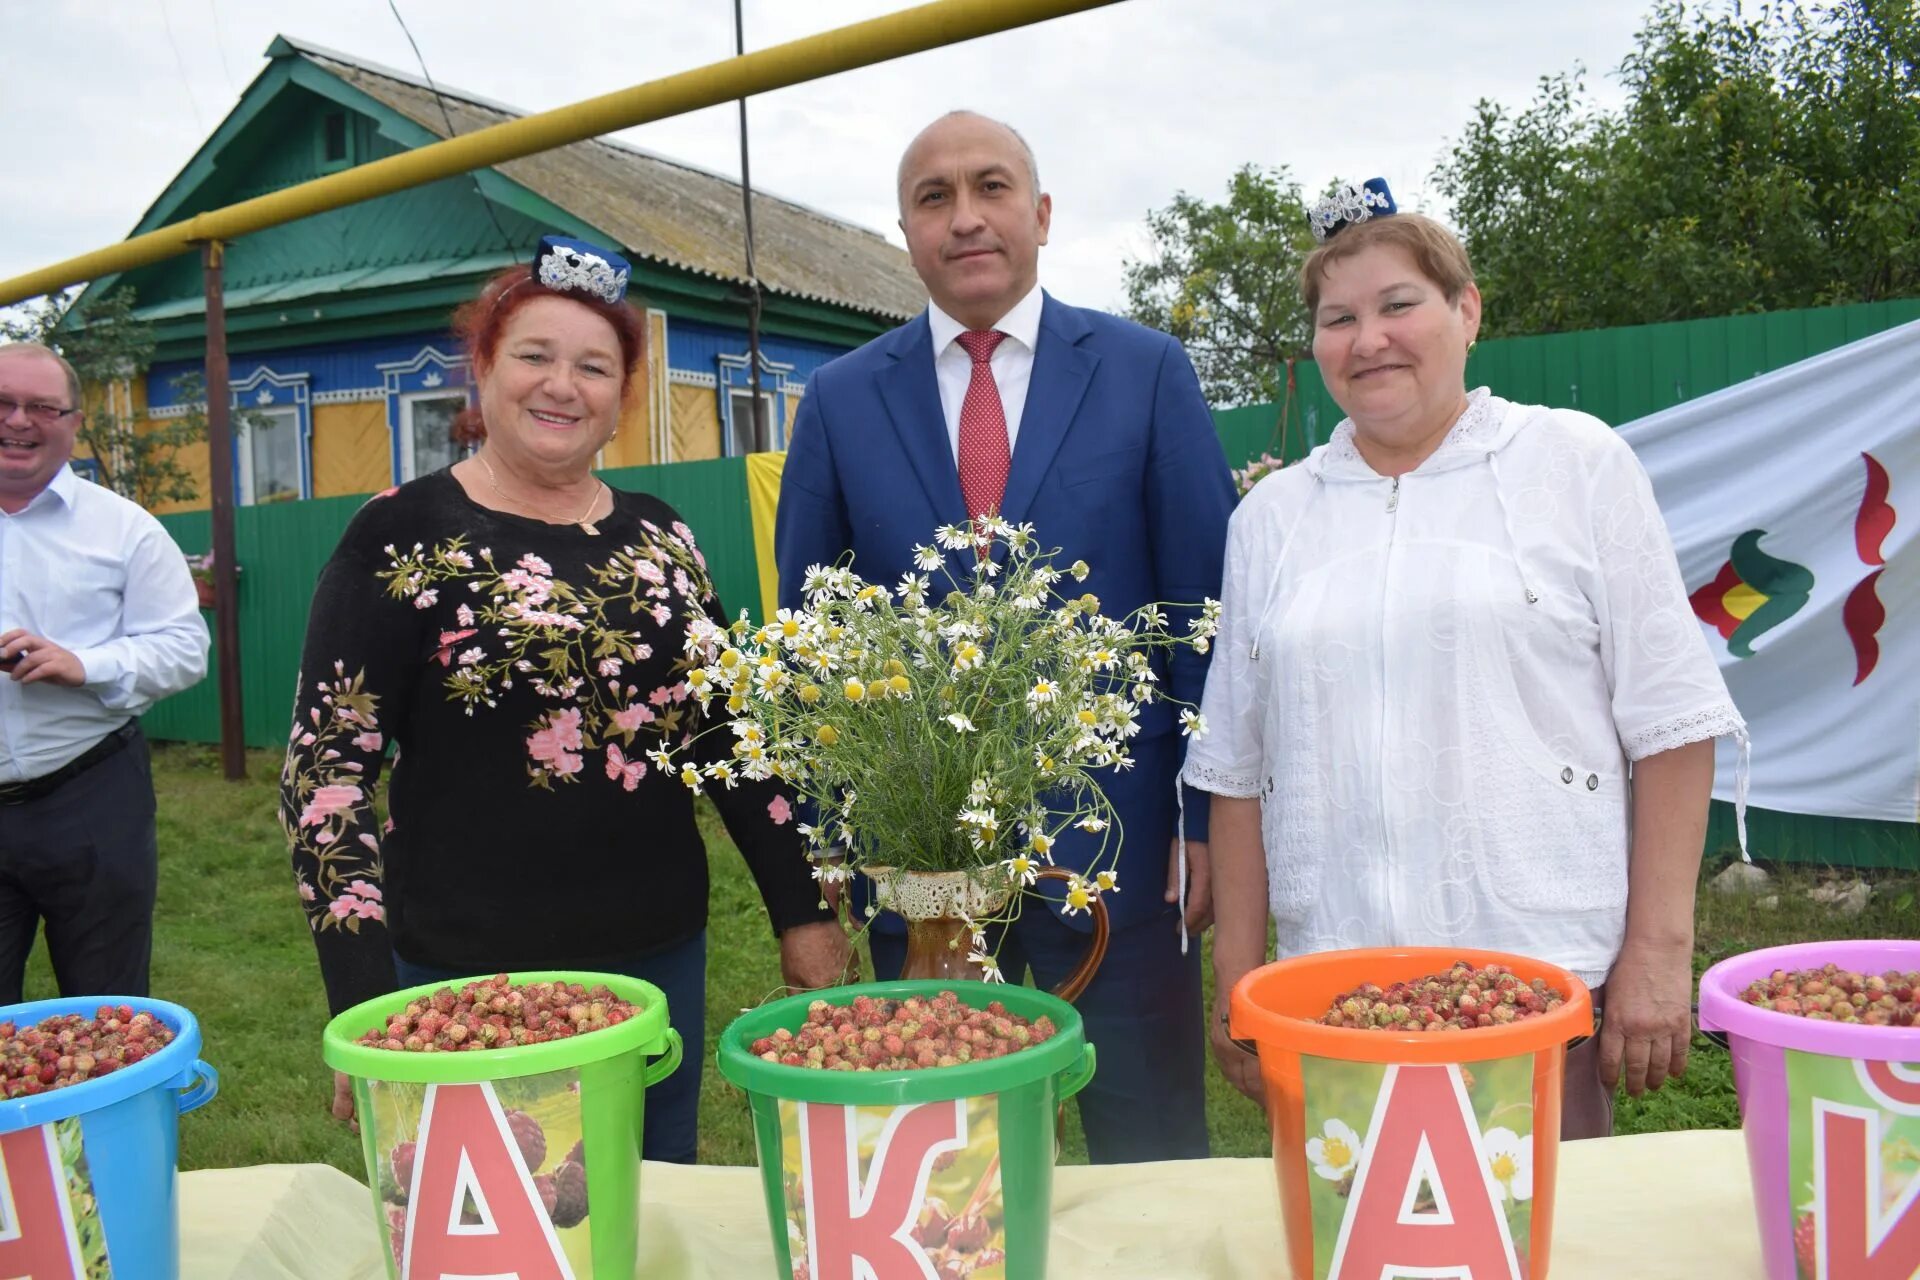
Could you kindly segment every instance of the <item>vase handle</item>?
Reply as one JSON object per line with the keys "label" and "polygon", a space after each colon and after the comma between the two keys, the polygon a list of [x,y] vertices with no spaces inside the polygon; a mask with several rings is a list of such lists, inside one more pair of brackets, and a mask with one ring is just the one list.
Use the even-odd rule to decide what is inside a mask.
{"label": "vase handle", "polygon": [[[1071,1003],[1082,993],[1091,982],[1104,959],[1110,935],[1108,912],[1103,900],[1097,896],[1091,898],[1090,909],[1093,924],[1091,941],[1080,965],[1053,990],[1052,994]],[[1057,867],[1049,867],[1038,872],[1038,878],[1068,881],[1080,878],[1076,874]]]}

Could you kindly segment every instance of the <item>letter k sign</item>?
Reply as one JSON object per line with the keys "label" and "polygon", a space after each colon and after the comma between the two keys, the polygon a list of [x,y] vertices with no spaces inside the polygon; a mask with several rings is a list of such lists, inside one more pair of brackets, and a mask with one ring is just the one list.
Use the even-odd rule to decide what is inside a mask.
{"label": "letter k sign", "polygon": [[911,1236],[923,1204],[934,1158],[945,1150],[965,1148],[967,1131],[965,1100],[899,1106],[888,1117],[868,1164],[866,1179],[861,1181],[856,1108],[803,1102],[799,1108],[799,1128],[812,1280],[938,1280],[930,1258]]}

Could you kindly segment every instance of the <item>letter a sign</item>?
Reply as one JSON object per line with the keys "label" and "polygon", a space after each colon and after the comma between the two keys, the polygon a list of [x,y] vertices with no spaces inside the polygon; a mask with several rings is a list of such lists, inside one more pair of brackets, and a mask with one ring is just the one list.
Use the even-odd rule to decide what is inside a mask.
{"label": "letter a sign", "polygon": [[911,1236],[924,1204],[935,1158],[943,1152],[967,1146],[967,1112],[964,1100],[897,1107],[886,1117],[862,1179],[858,1132],[861,1108],[825,1104],[799,1103],[799,1131],[806,1224],[812,1265],[811,1280],[939,1280],[928,1254]]}
{"label": "letter a sign", "polygon": [[0,1135],[0,1175],[5,1181],[0,1187],[0,1276],[29,1277],[33,1280],[80,1280],[83,1274],[76,1230],[52,1123]]}
{"label": "letter a sign", "polygon": [[[1481,1151],[1480,1132],[1465,1084],[1457,1066],[1387,1066],[1326,1279],[1379,1280],[1384,1276],[1446,1277],[1455,1280],[1523,1280],[1498,1186]],[[1418,1207],[1422,1185],[1431,1190],[1432,1208]]]}
{"label": "letter a sign", "polygon": [[[490,1084],[428,1085],[420,1118],[412,1185],[409,1189],[405,1254],[401,1272],[404,1280],[575,1280]],[[480,1221],[463,1223],[463,1211],[470,1200]]]}

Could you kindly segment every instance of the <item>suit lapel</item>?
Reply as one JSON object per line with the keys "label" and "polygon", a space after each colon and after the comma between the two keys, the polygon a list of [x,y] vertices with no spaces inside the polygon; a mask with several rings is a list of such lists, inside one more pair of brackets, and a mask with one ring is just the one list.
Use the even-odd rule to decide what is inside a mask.
{"label": "suit lapel", "polygon": [[876,380],[880,396],[939,524],[965,523],[966,512],[935,377],[928,316],[924,312],[904,328],[890,351],[892,362],[878,373]]}
{"label": "suit lapel", "polygon": [[1001,511],[1005,519],[1017,523],[1025,519],[1042,480],[1066,436],[1100,357],[1079,345],[1093,330],[1076,311],[1046,295],[1031,376]]}

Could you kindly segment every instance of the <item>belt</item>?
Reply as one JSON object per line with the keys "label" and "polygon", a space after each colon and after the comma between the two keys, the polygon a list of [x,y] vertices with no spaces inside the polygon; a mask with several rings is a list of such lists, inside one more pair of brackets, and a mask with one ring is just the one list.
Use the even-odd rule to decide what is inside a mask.
{"label": "belt", "polygon": [[0,784],[0,806],[10,806],[28,803],[48,796],[69,781],[123,749],[139,735],[138,721],[130,719],[70,762],[46,775],[10,784]]}

